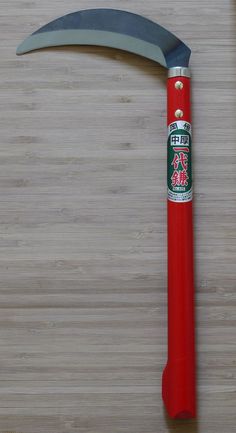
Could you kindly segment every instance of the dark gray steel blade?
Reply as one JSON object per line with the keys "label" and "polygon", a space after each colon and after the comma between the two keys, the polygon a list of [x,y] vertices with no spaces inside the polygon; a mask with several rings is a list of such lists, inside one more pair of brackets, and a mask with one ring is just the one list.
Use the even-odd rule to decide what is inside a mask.
{"label": "dark gray steel blade", "polygon": [[174,35],[156,23],[146,18],[126,11],[110,9],[90,9],[68,14],[49,23],[38,30],[26,39],[17,49],[17,54],[20,55],[37,49],[55,46],[72,45],[87,45],[104,46],[123,50],[134,53],[155,61],[168,68],[177,66],[188,67],[191,50],[181,41]]}

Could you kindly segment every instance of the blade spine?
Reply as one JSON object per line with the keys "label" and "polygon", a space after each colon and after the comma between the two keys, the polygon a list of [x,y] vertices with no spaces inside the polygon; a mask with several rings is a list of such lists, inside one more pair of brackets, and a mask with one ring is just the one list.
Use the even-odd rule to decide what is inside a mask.
{"label": "blade spine", "polygon": [[89,9],[84,9],[66,14],[62,16],[60,16],[47,23],[31,34],[31,36],[35,34],[41,29],[59,19],[62,18],[66,17],[79,13],[91,11],[106,11],[123,12],[130,15],[140,18],[160,27],[162,29],[166,32],[167,32],[174,37],[182,42],[175,34],[168,30],[164,27],[151,19],[133,12],[125,10],[112,8],[87,8]]}

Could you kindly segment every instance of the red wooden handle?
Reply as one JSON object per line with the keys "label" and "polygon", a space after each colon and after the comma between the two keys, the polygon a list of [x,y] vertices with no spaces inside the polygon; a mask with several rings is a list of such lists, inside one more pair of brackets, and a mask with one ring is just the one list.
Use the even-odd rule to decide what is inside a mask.
{"label": "red wooden handle", "polygon": [[190,79],[185,77],[168,78],[168,127],[169,131],[168,142],[168,360],[163,375],[162,393],[168,414],[173,418],[192,418],[196,416],[195,362],[194,325],[194,281],[193,248],[192,196],[191,147],[190,83]]}

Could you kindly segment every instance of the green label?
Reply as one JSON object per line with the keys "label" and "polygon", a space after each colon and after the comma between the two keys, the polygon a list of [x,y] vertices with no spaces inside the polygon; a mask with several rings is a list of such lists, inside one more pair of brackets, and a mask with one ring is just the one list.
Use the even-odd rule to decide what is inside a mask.
{"label": "green label", "polygon": [[175,202],[187,202],[192,200],[192,178],[191,155],[191,146],[192,142],[191,135],[191,124],[183,121],[177,121],[169,125],[168,132],[168,200]]}

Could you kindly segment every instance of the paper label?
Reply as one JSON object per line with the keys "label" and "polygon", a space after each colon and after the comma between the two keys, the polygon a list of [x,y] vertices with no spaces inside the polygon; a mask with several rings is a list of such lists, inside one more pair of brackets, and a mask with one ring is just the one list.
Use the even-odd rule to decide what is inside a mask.
{"label": "paper label", "polygon": [[191,154],[191,146],[192,142],[191,133],[191,124],[184,121],[177,121],[170,124],[168,130],[168,171],[167,175],[168,183],[168,200],[175,202],[188,202],[192,200],[192,177]]}

